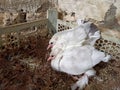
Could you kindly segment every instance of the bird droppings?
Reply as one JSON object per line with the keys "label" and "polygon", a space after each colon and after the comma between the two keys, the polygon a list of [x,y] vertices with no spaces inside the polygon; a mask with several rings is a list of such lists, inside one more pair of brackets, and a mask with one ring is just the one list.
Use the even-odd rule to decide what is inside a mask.
{"label": "bird droppings", "polygon": [[[7,49],[0,53],[0,90],[70,90],[70,86],[75,82],[71,77],[71,76],[64,73],[54,71],[51,67],[50,64],[50,62],[47,62],[47,58],[49,54],[49,53],[46,49],[46,48],[48,44],[49,38],[45,37],[38,37],[37,40],[33,40],[32,36],[31,38],[29,38],[30,43],[24,43],[26,42],[21,43],[21,47],[16,49]],[[97,72],[97,78],[98,76],[101,80],[90,78],[90,81],[88,86],[83,90],[120,90],[120,61],[111,60],[110,62],[106,63],[101,63],[96,66],[95,69]]]}

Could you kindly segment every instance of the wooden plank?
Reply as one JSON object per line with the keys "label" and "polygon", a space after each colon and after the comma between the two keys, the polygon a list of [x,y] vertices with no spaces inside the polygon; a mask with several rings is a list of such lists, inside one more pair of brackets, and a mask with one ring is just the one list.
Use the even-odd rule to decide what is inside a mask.
{"label": "wooden plank", "polygon": [[45,22],[47,25],[47,19],[43,19],[41,20],[36,20],[31,22],[27,22],[14,25],[4,27],[0,27],[0,34],[8,33],[15,32],[19,32],[24,29],[35,26],[43,25]]}
{"label": "wooden plank", "polygon": [[47,17],[49,22],[48,23],[48,27],[51,28],[53,29],[51,29],[53,33],[55,33],[57,28],[57,22],[58,14],[56,9],[54,8],[50,9],[47,11]]}

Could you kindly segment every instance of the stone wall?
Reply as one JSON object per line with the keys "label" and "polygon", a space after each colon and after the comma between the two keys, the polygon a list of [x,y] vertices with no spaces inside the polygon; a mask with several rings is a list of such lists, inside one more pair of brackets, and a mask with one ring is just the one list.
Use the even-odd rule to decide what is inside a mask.
{"label": "stone wall", "polygon": [[53,0],[0,0],[0,12],[8,11],[15,12],[18,10],[23,9],[24,9],[24,11],[34,12],[39,8],[40,8],[44,7],[46,9],[45,7],[47,7],[45,6],[47,2],[48,5],[51,5],[52,1]]}
{"label": "stone wall", "polygon": [[75,12],[75,14],[76,18],[87,19],[92,19],[97,21],[101,23],[100,24],[102,23],[102,26],[107,27],[111,29],[116,28],[114,29],[120,30],[120,25],[119,27],[120,21],[120,1],[118,0],[58,0],[58,6],[62,11],[66,11],[68,14],[72,14],[70,13]]}

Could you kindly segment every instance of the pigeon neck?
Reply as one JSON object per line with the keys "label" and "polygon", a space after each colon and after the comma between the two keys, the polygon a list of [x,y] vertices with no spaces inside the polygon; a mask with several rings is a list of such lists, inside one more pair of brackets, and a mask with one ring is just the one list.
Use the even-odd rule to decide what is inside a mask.
{"label": "pigeon neck", "polygon": [[59,71],[60,71],[60,63],[63,57],[63,55],[61,51],[59,54],[58,53],[54,60],[53,63],[54,61],[58,63],[55,64],[58,64],[54,67]]}

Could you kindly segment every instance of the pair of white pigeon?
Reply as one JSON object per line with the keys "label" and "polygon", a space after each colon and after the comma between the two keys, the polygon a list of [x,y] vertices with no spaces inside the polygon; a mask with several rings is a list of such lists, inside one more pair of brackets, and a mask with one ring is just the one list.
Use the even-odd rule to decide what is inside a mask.
{"label": "pair of white pigeon", "polygon": [[104,62],[108,62],[110,59],[110,55],[107,55],[103,52],[96,50],[94,47],[95,42],[100,38],[100,31],[97,30],[97,28],[93,28],[90,26],[94,25],[90,22],[83,23],[83,21],[79,19],[78,22],[77,20],[79,26],[76,26],[78,27],[72,29],[59,32],[55,34],[54,35],[50,40],[49,42],[48,49],[51,48],[51,52],[49,57],[48,60],[48,61],[51,60],[51,64],[52,68],[58,71],[64,72],[70,75],[84,75],[80,78],[77,78],[78,81],[73,85],[71,87],[72,90],[74,90],[78,87],[80,90],[84,88],[88,83],[88,78],[95,75],[96,73],[93,67],[102,61]]}

